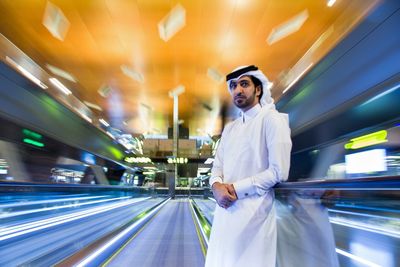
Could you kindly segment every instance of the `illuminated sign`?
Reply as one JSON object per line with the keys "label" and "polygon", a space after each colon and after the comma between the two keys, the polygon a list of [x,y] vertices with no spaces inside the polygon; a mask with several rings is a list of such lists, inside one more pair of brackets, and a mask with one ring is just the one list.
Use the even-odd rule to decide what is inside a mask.
{"label": "illuminated sign", "polygon": [[38,140],[42,139],[42,135],[40,134],[27,129],[23,129],[22,131],[25,137],[33,139]]}
{"label": "illuminated sign", "polygon": [[42,140],[43,136],[40,134],[33,131],[27,129],[23,129],[22,131],[24,138],[23,137],[23,142],[31,145],[39,147],[43,147],[45,146],[43,142],[42,144]]}
{"label": "illuminated sign", "polygon": [[149,158],[143,157],[125,157],[124,161],[130,163],[150,163],[153,161]]}
{"label": "illuminated sign", "polygon": [[44,147],[44,144],[40,142],[30,139],[26,138],[24,138],[23,141],[25,143],[31,144],[31,145],[39,147]]}
{"label": "illuminated sign", "polygon": [[385,138],[387,138],[387,132],[386,130],[383,130],[376,132],[351,139],[349,143],[345,144],[345,149],[356,149],[370,146],[386,142],[389,141]]}
{"label": "illuminated sign", "polygon": [[168,158],[167,162],[170,164],[184,164],[188,163],[188,159],[186,158]]}

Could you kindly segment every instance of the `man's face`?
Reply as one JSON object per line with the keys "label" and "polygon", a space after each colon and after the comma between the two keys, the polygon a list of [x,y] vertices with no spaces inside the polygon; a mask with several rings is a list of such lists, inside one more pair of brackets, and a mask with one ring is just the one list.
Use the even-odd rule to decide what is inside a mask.
{"label": "man's face", "polygon": [[229,88],[231,92],[233,99],[234,104],[243,111],[246,111],[254,106],[258,103],[258,99],[261,92],[261,88],[259,87],[255,88],[254,84],[249,76],[244,76],[237,80],[231,80],[229,83]]}

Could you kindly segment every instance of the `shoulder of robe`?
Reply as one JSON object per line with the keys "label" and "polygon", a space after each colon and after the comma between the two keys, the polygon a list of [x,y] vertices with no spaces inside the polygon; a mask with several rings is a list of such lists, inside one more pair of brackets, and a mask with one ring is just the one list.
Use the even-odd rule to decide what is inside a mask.
{"label": "shoulder of robe", "polygon": [[288,114],[279,112],[275,109],[267,109],[262,111],[263,121],[266,125],[271,125],[289,126],[288,115]]}
{"label": "shoulder of robe", "polygon": [[229,134],[229,133],[232,129],[234,125],[238,122],[238,119],[237,118],[236,120],[229,122],[225,125],[223,130],[222,135],[224,135]]}

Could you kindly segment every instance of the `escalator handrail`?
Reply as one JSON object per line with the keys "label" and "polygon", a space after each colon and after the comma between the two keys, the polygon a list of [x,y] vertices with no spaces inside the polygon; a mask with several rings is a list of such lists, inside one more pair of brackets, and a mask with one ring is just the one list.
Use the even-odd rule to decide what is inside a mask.
{"label": "escalator handrail", "polygon": [[341,179],[319,180],[312,180],[297,182],[286,182],[277,184],[274,189],[282,190],[303,189],[341,189],[345,190],[358,189],[388,190],[400,190],[400,176],[386,176],[384,177],[373,177],[361,178]]}
{"label": "escalator handrail", "polygon": [[57,183],[49,184],[38,183],[28,182],[11,182],[1,181],[0,183],[0,187],[23,187],[44,188],[76,188],[80,188],[91,189],[95,190],[108,189],[133,190],[131,189],[147,189],[149,188],[139,187],[128,186],[112,185],[103,185],[81,184],[61,184]]}

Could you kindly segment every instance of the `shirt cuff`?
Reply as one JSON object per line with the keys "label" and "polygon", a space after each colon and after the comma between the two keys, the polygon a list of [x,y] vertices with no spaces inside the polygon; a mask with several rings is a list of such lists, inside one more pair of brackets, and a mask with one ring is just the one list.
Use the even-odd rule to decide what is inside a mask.
{"label": "shirt cuff", "polygon": [[234,183],[233,184],[238,199],[240,199],[256,194],[256,192],[251,178],[247,178]]}
{"label": "shirt cuff", "polygon": [[222,183],[223,183],[222,177],[218,176],[214,176],[216,177],[211,177],[209,182],[210,186],[211,190],[213,185],[213,184],[217,182]]}

